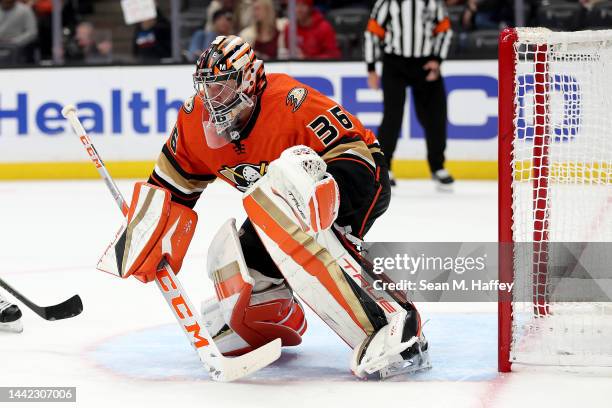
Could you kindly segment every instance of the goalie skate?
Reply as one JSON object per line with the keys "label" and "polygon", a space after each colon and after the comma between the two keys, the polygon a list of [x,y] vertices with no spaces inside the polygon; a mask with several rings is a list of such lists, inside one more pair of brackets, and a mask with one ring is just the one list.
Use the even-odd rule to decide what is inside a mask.
{"label": "goalie skate", "polygon": [[403,354],[408,356],[408,358],[390,364],[375,374],[377,378],[382,379],[404,374],[411,374],[432,368],[430,357],[428,351],[428,343],[424,336],[417,337],[413,337],[414,341],[413,345],[408,348]]}
{"label": "goalie skate", "polygon": [[19,333],[23,331],[21,319],[22,314],[18,306],[10,303],[0,297],[0,331],[15,332]]}
{"label": "goalie skate", "polygon": [[388,324],[369,337],[358,347],[354,351],[351,367],[354,374],[360,378],[369,379],[383,379],[403,374],[410,374],[431,368],[431,363],[428,352],[428,344],[425,336],[421,333],[420,324],[416,315],[416,311],[406,311],[402,310],[390,317]]}

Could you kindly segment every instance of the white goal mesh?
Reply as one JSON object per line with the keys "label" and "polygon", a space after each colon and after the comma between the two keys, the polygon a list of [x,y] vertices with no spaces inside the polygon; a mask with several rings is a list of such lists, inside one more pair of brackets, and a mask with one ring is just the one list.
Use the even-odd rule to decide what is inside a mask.
{"label": "white goal mesh", "polygon": [[[512,143],[512,207],[513,211],[512,230],[514,246],[514,283],[510,362],[523,364],[606,366],[612,365],[612,304],[594,300],[593,296],[609,289],[612,278],[612,254],[602,250],[606,245],[588,246],[588,242],[612,242],[612,30],[569,33],[557,33],[542,29],[517,29],[518,39],[515,43],[514,137]],[[572,246],[573,251],[563,250],[560,242],[586,243]],[[587,269],[589,273],[575,273]]]}

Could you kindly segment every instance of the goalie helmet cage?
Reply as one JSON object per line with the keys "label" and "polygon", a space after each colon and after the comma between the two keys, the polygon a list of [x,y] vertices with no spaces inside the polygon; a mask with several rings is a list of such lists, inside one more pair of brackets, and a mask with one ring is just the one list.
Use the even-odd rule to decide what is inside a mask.
{"label": "goalie helmet cage", "polygon": [[[499,38],[499,147],[498,156],[499,196],[498,230],[500,246],[500,282],[515,282],[511,297],[500,296],[498,307],[498,369],[503,372],[511,371],[513,364],[547,366],[612,366],[612,308],[610,303],[585,301],[577,297],[577,301],[556,301],[550,289],[552,277],[549,266],[558,254],[552,242],[612,242],[612,30],[572,32],[554,32],[541,28],[504,29]],[[600,277],[610,281],[612,273]]]}

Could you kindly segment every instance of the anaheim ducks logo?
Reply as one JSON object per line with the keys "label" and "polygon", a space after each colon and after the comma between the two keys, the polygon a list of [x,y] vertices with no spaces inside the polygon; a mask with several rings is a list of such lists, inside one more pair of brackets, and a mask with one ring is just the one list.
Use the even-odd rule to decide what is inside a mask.
{"label": "anaheim ducks logo", "polygon": [[306,98],[308,93],[308,90],[302,87],[293,87],[289,92],[286,99],[286,106],[292,106],[292,112],[296,112],[300,107]]}
{"label": "anaheim ducks logo", "polygon": [[185,100],[185,101],[182,108],[183,108],[184,112],[188,114],[192,112],[194,107],[195,101],[194,102],[195,95],[192,95],[192,96]]}
{"label": "anaheim ducks logo", "polygon": [[244,192],[254,183],[260,179],[266,172],[268,167],[268,162],[261,162],[259,165],[244,163],[238,165],[234,167],[224,166],[219,172],[235,186],[239,191]]}

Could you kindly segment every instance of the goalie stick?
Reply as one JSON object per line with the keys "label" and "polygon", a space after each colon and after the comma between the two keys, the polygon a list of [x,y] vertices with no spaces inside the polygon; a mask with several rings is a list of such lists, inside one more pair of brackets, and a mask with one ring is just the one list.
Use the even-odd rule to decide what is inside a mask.
{"label": "goalie stick", "polygon": [[65,301],[56,305],[44,307],[38,306],[8,284],[7,282],[0,278],[0,286],[10,293],[21,302],[45,320],[52,321],[70,318],[77,316],[83,311],[83,305],[80,297],[76,295]]}
{"label": "goalie stick", "polygon": [[[202,362],[209,372],[212,379],[216,381],[231,381],[239,379],[264,367],[277,360],[281,353],[281,340],[277,339],[261,347],[239,357],[229,358],[222,355],[205,326],[201,322],[200,318],[171,267],[163,261],[158,268],[155,281],[188,339],[197,352]],[[63,108],[62,113],[69,122],[73,130],[80,139],[88,154],[111,193],[123,214],[127,215],[128,207],[120,191],[108,171],[77,116],[77,109],[72,105],[68,105]]]}

